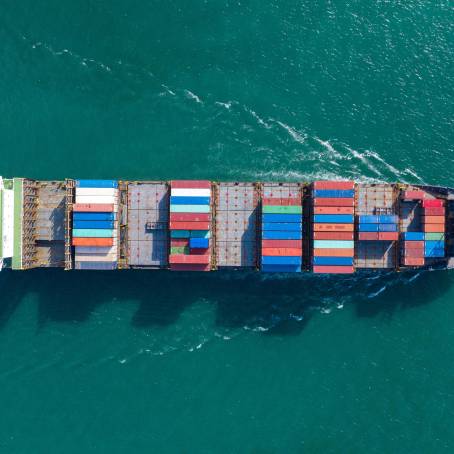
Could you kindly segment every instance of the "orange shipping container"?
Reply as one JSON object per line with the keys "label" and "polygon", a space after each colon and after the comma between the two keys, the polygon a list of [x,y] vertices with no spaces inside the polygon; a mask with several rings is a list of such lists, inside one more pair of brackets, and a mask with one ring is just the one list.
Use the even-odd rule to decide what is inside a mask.
{"label": "orange shipping container", "polygon": [[445,225],[443,224],[424,224],[423,226],[424,232],[429,233],[444,233],[445,231]]}
{"label": "orange shipping container", "polygon": [[409,266],[423,266],[425,263],[425,259],[423,258],[417,258],[409,257],[405,257],[404,261],[404,265]]}
{"label": "orange shipping container", "polygon": [[73,238],[72,241],[72,245],[75,246],[113,246],[113,243],[114,239],[112,238]]}
{"label": "orange shipping container", "polygon": [[421,222],[428,224],[445,224],[445,216],[423,216],[423,221]]}
{"label": "orange shipping container", "polygon": [[321,223],[317,223],[312,225],[315,232],[334,232],[332,231],[340,232],[338,231],[345,232],[353,232],[354,230],[354,224],[333,224]]}
{"label": "orange shipping container", "polygon": [[354,199],[352,198],[313,198],[314,206],[328,206],[333,207],[331,206],[340,207],[353,207],[354,205]]}
{"label": "orange shipping container", "polygon": [[354,214],[354,207],[343,207],[321,206],[317,206],[315,207],[314,208],[314,214]]}
{"label": "orange shipping container", "polygon": [[173,230],[209,230],[210,228],[210,223],[208,222],[182,222],[170,221],[170,229]]}
{"label": "orange shipping container", "polygon": [[354,249],[334,249],[314,248],[313,252],[313,256],[322,257],[353,257],[354,255]]}
{"label": "orange shipping container", "polygon": [[302,248],[263,248],[262,251],[262,256],[295,256],[300,257],[302,254]]}

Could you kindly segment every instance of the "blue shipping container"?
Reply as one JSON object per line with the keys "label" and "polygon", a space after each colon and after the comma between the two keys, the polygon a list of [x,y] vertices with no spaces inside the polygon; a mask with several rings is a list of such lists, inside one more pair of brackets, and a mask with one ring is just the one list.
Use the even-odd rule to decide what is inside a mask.
{"label": "blue shipping container", "polygon": [[379,223],[379,217],[375,215],[360,215],[359,218],[359,223],[362,224],[375,224]]}
{"label": "blue shipping container", "polygon": [[425,249],[425,257],[432,258],[440,258],[445,256],[445,252],[444,249]]}
{"label": "blue shipping container", "polygon": [[315,265],[330,266],[330,265],[337,266],[352,266],[353,264],[353,257],[313,257],[313,264]]}
{"label": "blue shipping container", "polygon": [[262,239],[271,239],[292,240],[297,240],[302,239],[302,231],[294,232],[270,231],[262,231]]}
{"label": "blue shipping container", "polygon": [[302,224],[300,223],[280,223],[274,222],[276,223],[263,223],[262,226],[262,230],[269,231],[297,231],[297,232],[302,230]]}
{"label": "blue shipping container", "polygon": [[262,265],[261,270],[263,272],[287,272],[285,273],[292,272],[301,272],[301,266],[299,265]]}
{"label": "blue shipping container", "polygon": [[330,215],[323,215],[318,214],[314,215],[314,222],[317,223],[353,223],[354,221],[354,216],[352,215],[336,215],[338,214]]}
{"label": "blue shipping container", "polygon": [[409,241],[423,241],[425,236],[426,235],[422,232],[406,232],[402,235],[404,236],[404,240]]}
{"label": "blue shipping container", "polygon": [[201,248],[205,249],[209,247],[209,239],[207,238],[190,238],[189,244],[190,248]]}
{"label": "blue shipping container", "polygon": [[379,224],[379,231],[382,232],[397,232],[397,224]]}
{"label": "blue shipping container", "polygon": [[265,265],[301,265],[302,261],[302,257],[292,256],[262,256],[262,264]]}
{"label": "blue shipping container", "polygon": [[114,221],[100,221],[92,220],[94,221],[82,220],[74,220],[73,223],[73,228],[76,229],[113,229],[114,227]]}
{"label": "blue shipping container", "polygon": [[359,224],[358,228],[360,232],[378,232],[379,230],[379,225],[377,224]]}
{"label": "blue shipping container", "polygon": [[314,190],[313,195],[314,198],[353,198],[356,191],[352,190]]}
{"label": "blue shipping container", "polygon": [[85,188],[117,188],[119,183],[115,180],[76,180],[76,187]]}
{"label": "blue shipping container", "polygon": [[303,216],[299,214],[263,214],[262,217],[262,221],[266,223],[276,222],[295,223],[301,223],[303,219]]}
{"label": "blue shipping container", "polygon": [[85,212],[74,212],[73,215],[73,220],[76,221],[111,221],[115,220],[115,213],[105,213]]}
{"label": "blue shipping container", "polygon": [[396,215],[380,215],[378,216],[379,220],[379,223],[384,224],[397,224],[398,222],[398,216]]}
{"label": "blue shipping container", "polygon": [[445,245],[445,242],[442,240],[427,240],[429,241],[425,241],[425,248],[436,249],[444,249]]}
{"label": "blue shipping container", "polygon": [[210,203],[210,197],[206,197],[186,196],[171,196],[170,199],[170,204],[173,205],[209,205]]}

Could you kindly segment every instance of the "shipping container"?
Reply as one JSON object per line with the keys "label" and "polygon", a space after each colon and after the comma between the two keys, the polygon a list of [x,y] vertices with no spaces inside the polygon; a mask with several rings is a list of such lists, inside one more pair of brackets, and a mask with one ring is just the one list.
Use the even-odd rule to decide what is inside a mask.
{"label": "shipping container", "polygon": [[115,180],[76,180],[76,188],[117,188],[119,183]]}
{"label": "shipping container", "polygon": [[113,212],[114,210],[115,205],[113,204],[100,204],[96,203],[92,204],[85,204],[77,203],[73,205],[73,211],[76,212]]}
{"label": "shipping container", "polygon": [[325,206],[346,207],[354,207],[354,199],[352,198],[314,198],[313,200],[314,206]]}
{"label": "shipping container", "polygon": [[210,213],[211,209],[212,208],[208,205],[171,205],[170,208],[170,212],[173,213]]}
{"label": "shipping container", "polygon": [[434,224],[445,224],[445,216],[429,216],[427,215],[422,217],[422,221],[423,223]]}
{"label": "shipping container", "polygon": [[379,230],[379,224],[370,224],[366,223],[368,224],[359,224],[358,227],[359,232],[378,232]]}
{"label": "shipping container", "polygon": [[379,216],[377,215],[360,215],[359,218],[359,223],[362,224],[378,224],[379,222]]}
{"label": "shipping container", "polygon": [[398,241],[399,237],[399,233],[397,231],[395,232],[379,232],[378,235],[378,239],[381,241]]}
{"label": "shipping container", "polygon": [[424,232],[404,232],[403,235],[404,240],[409,241],[423,241],[424,239]]}
{"label": "shipping container", "polygon": [[425,208],[431,208],[440,207],[444,207],[444,200],[440,199],[430,199],[428,200],[423,200],[422,205]]}
{"label": "shipping container", "polygon": [[189,247],[189,238],[182,238],[178,239],[171,239],[170,246],[173,247]]}
{"label": "shipping container", "polygon": [[303,259],[299,256],[262,256],[262,257],[261,261],[262,265],[301,265]]}
{"label": "shipping container", "polygon": [[436,241],[445,240],[445,235],[444,233],[440,233],[434,232],[436,233],[425,233],[424,238],[427,241],[431,241],[429,240]]}
{"label": "shipping container", "polygon": [[313,266],[313,272],[319,274],[350,274],[354,273],[354,267],[352,266]]}
{"label": "shipping container", "polygon": [[353,266],[353,257],[342,257],[328,256],[322,257],[318,256],[314,256],[313,259],[313,264],[316,265],[322,265],[345,266]]}
{"label": "shipping container", "polygon": [[176,222],[170,221],[170,229],[173,230],[205,230],[205,231],[210,229],[210,223],[208,222]]}
{"label": "shipping container", "polygon": [[426,249],[444,249],[445,245],[445,242],[442,240],[436,241],[432,240],[428,240],[424,242],[424,245]]}
{"label": "shipping container", "polygon": [[396,224],[379,224],[379,232],[397,232],[397,228],[398,229]]}
{"label": "shipping container", "polygon": [[353,215],[354,213],[354,207],[339,207],[321,206],[317,206],[315,207],[314,208],[314,214],[349,214]]}
{"label": "shipping container", "polygon": [[276,248],[262,248],[262,256],[301,256],[302,254],[302,248],[283,248],[278,247]]}
{"label": "shipping container", "polygon": [[169,263],[172,264],[209,264],[211,257],[209,253],[202,255],[191,255],[177,254],[169,256]]}
{"label": "shipping container", "polygon": [[171,196],[170,198],[170,202],[171,206],[174,205],[209,205],[211,200],[210,197],[200,197],[178,196]]}
{"label": "shipping container", "polygon": [[354,248],[354,241],[336,240],[314,240],[313,245],[314,249],[320,249],[318,248],[325,249],[327,248],[332,249],[330,248],[336,249],[334,248],[341,249]]}
{"label": "shipping container", "polygon": [[262,249],[265,248],[300,248],[302,244],[303,243],[299,240],[271,240],[263,239],[261,245],[262,243]]}
{"label": "shipping container", "polygon": [[442,258],[445,256],[445,252],[444,249],[429,249],[425,251],[425,257],[428,258]]}
{"label": "shipping container", "polygon": [[262,201],[262,206],[271,205],[276,206],[300,206],[302,205],[302,201],[300,197],[296,198],[263,198]]}
{"label": "shipping container", "polygon": [[403,192],[403,197],[406,200],[421,200],[425,199],[428,195],[424,192],[419,190],[408,190]]}
{"label": "shipping container", "polygon": [[188,255],[190,252],[190,248],[187,246],[171,246],[170,250],[170,254],[174,255],[177,254],[183,254]]}
{"label": "shipping container", "polygon": [[354,189],[355,185],[356,184],[352,181],[315,181],[313,184],[314,189],[319,190],[317,189],[324,190],[350,190]]}
{"label": "shipping container", "polygon": [[354,233],[352,232],[313,232],[313,238],[316,240],[354,240]]}
{"label": "shipping container", "polygon": [[316,198],[354,198],[355,192],[352,188],[352,190],[317,190],[317,189],[313,191],[313,197]]}
{"label": "shipping container", "polygon": [[114,221],[116,218],[116,214],[114,213],[92,212],[74,212],[73,215],[73,220],[76,221]]}
{"label": "shipping container", "polygon": [[117,262],[78,262],[76,260],[75,265],[75,269],[78,270],[86,270],[97,271],[95,270],[102,271],[113,270],[117,269]]}
{"label": "shipping container", "polygon": [[406,249],[408,248],[404,249],[404,256],[407,257],[417,258],[424,257],[424,248],[416,249]]}
{"label": "shipping container", "polygon": [[86,195],[88,196],[76,196],[76,203],[79,204],[117,204],[118,200],[118,196],[92,196]]}
{"label": "shipping container", "polygon": [[190,237],[193,238],[211,238],[211,232],[207,230],[193,230],[191,231],[190,232]]}
{"label": "shipping container", "polygon": [[446,211],[445,207],[426,207],[428,208],[423,208],[423,215],[430,216],[445,216],[446,212]]}
{"label": "shipping container", "polygon": [[89,237],[91,238],[84,237],[86,238],[72,238],[72,245],[75,246],[100,246],[105,247],[114,245],[114,238],[97,238]]}
{"label": "shipping container", "polygon": [[313,230],[316,232],[329,232],[333,231],[342,232],[353,232],[354,230],[354,224],[313,224]]}
{"label": "shipping container", "polygon": [[403,245],[405,249],[420,249],[420,250],[424,249],[424,241],[404,241]]}
{"label": "shipping container", "polygon": [[262,212],[266,214],[302,214],[302,207],[300,206],[263,206],[262,208]]}
{"label": "shipping container", "polygon": [[301,223],[303,219],[303,218],[302,214],[263,214],[262,217],[262,222],[280,222],[297,223]]}
{"label": "shipping container", "polygon": [[196,197],[210,197],[211,195],[211,189],[197,188],[176,188],[172,187],[171,190],[171,196],[175,196]]}
{"label": "shipping container", "polygon": [[338,214],[330,215],[316,215],[318,214],[314,215],[314,222],[317,223],[353,223],[354,219],[353,215],[342,215]]}
{"label": "shipping container", "polygon": [[290,273],[301,272],[301,265],[262,265],[261,267],[261,271],[263,272],[284,273]]}
{"label": "shipping container", "polygon": [[445,231],[445,224],[423,224],[423,229],[425,233],[437,233],[435,232],[444,233]]}
{"label": "shipping container", "polygon": [[85,238],[106,238],[115,237],[117,236],[117,232],[115,230],[111,229],[73,229],[72,232],[72,236],[78,238],[76,237]]}
{"label": "shipping container", "polygon": [[172,180],[170,183],[172,189],[182,188],[187,189],[211,189],[211,182],[206,180]]}
{"label": "shipping container", "polygon": [[379,223],[382,224],[397,224],[399,219],[397,215],[379,215],[378,218]]}
{"label": "shipping container", "polygon": [[87,220],[74,220],[73,223],[73,228],[76,229],[114,229],[115,223],[114,221],[107,221]]}
{"label": "shipping container", "polygon": [[269,240],[301,240],[302,238],[302,232],[300,231],[296,232],[276,231],[262,231],[262,239]]}
{"label": "shipping container", "polygon": [[209,247],[209,239],[205,238],[190,238],[189,243],[189,245],[191,249],[196,248],[201,249],[205,249]]}
{"label": "shipping container", "polygon": [[328,248],[324,249],[318,248],[314,248],[313,251],[313,256],[324,257],[354,257],[354,249],[352,248],[338,249],[332,249]]}
{"label": "shipping container", "polygon": [[262,230],[267,231],[295,231],[297,232],[302,230],[302,224],[300,223],[284,223],[272,222],[270,223],[263,223],[262,226]]}
{"label": "shipping container", "polygon": [[360,232],[359,231],[358,236],[359,241],[378,241],[379,239],[379,233],[377,232]]}
{"label": "shipping container", "polygon": [[118,257],[117,258],[117,253],[103,254],[94,254],[87,253],[83,254],[75,254],[75,261],[90,262],[116,262]]}
{"label": "shipping container", "polygon": [[117,254],[117,247],[115,246],[102,246],[104,247],[97,246],[99,247],[93,246],[76,246],[75,249],[75,253],[76,255],[87,254]]}
{"label": "shipping container", "polygon": [[409,266],[422,266],[426,263],[425,262],[424,258],[420,257],[421,258],[405,257],[404,260],[404,265]]}
{"label": "shipping container", "polygon": [[207,213],[170,213],[170,221],[173,222],[210,222],[211,218],[211,214]]}
{"label": "shipping container", "polygon": [[192,271],[205,272],[210,271],[211,267],[210,268],[210,264],[170,264],[170,270],[173,271]]}
{"label": "shipping container", "polygon": [[118,189],[114,188],[83,188],[77,187],[75,191],[76,197],[77,198],[81,196],[109,196],[113,197],[118,196]]}

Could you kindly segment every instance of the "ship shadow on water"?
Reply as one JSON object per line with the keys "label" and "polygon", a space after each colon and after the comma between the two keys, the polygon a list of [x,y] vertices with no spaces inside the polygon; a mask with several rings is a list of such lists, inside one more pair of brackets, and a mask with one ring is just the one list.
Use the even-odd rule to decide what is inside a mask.
{"label": "ship shadow on water", "polygon": [[125,301],[139,305],[130,322],[136,328],[164,327],[177,322],[181,314],[193,304],[209,304],[213,306],[216,326],[227,328],[245,328],[271,335],[298,335],[315,314],[351,304],[357,317],[380,317],[388,319],[397,311],[427,304],[443,295],[454,283],[454,272],[436,271],[361,273],[352,276],[268,275],[251,272],[175,273],[161,271],[153,272],[142,270],[103,272],[69,272],[48,269],[23,272],[12,272],[8,270],[0,274],[0,328],[6,324],[24,298],[31,296],[38,301],[38,328],[43,327],[47,321],[66,322],[85,322],[98,306],[106,304],[120,304]]}

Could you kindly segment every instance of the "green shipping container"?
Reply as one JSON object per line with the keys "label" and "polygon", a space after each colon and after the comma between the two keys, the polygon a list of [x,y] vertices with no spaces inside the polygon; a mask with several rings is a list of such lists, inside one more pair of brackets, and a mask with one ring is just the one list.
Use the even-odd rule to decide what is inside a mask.
{"label": "green shipping container", "polygon": [[73,237],[78,238],[109,238],[114,237],[115,230],[111,229],[73,229],[72,233]]}
{"label": "green shipping container", "polygon": [[185,246],[179,246],[181,247],[173,246],[175,247],[171,247],[171,249],[170,253],[173,254],[180,254],[189,255],[189,247]]}
{"label": "green shipping container", "polygon": [[185,230],[173,230],[169,233],[171,234],[171,238],[191,238],[189,237],[196,238],[210,238],[211,236],[210,231],[202,230],[195,230],[191,231]]}
{"label": "green shipping container", "polygon": [[170,205],[170,212],[173,213],[210,213],[211,209],[212,208],[208,205]]}
{"label": "green shipping container", "polygon": [[280,206],[264,205],[262,208],[262,213],[267,214],[302,214],[302,206]]}
{"label": "green shipping container", "polygon": [[445,234],[443,233],[425,233],[425,240],[428,241],[436,241],[445,240]]}

